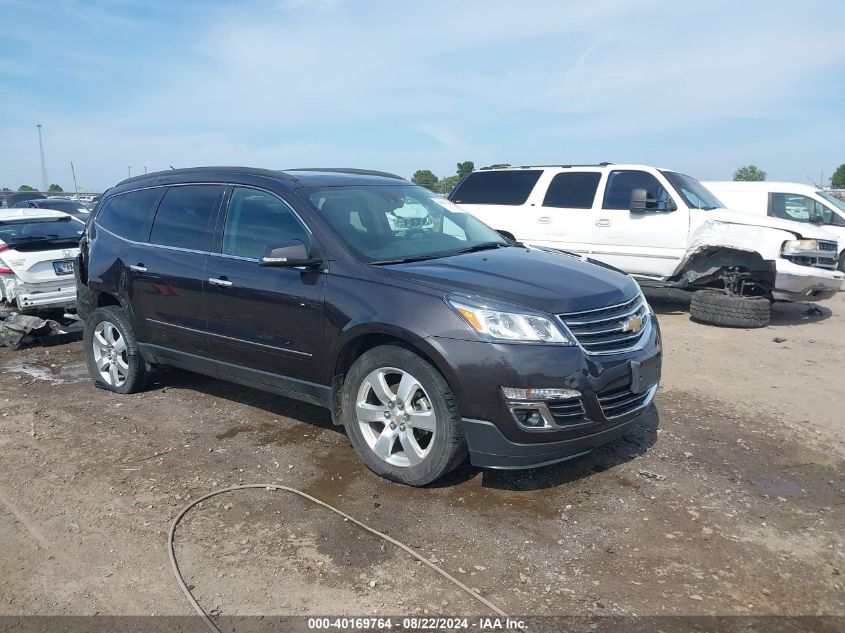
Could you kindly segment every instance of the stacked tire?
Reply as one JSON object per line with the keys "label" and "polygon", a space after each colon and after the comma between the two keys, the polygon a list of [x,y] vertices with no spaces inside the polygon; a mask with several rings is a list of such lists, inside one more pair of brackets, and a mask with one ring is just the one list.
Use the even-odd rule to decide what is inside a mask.
{"label": "stacked tire", "polygon": [[767,326],[770,322],[771,306],[770,301],[763,297],[742,297],[732,296],[716,290],[701,290],[693,293],[690,305],[690,315],[693,320],[703,323],[725,327],[746,328],[759,328]]}

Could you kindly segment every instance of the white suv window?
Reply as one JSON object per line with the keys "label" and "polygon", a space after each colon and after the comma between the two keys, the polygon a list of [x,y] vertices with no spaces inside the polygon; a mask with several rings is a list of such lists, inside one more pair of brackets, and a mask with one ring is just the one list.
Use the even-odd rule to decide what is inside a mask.
{"label": "white suv window", "polygon": [[637,189],[646,189],[649,198],[657,202],[667,202],[670,196],[666,190],[653,175],[647,172],[635,170],[616,170],[609,173],[603,204],[603,209],[629,209],[632,190]]}
{"label": "white suv window", "polygon": [[592,208],[601,175],[599,172],[563,172],[554,176],[548,188],[542,206],[549,207],[580,209],[588,209]]}

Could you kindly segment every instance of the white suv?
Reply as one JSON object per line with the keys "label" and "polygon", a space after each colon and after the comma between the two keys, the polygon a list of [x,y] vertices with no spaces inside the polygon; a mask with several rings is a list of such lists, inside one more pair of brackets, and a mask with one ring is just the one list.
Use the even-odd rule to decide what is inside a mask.
{"label": "white suv", "polygon": [[690,312],[694,319],[714,324],[739,327],[762,327],[769,322],[771,300],[824,300],[839,292],[844,275],[836,270],[838,251],[836,238],[819,227],[776,218],[725,210],[723,204],[696,179],[673,171],[646,166],[602,163],[597,165],[535,166],[484,169],[473,172],[455,188],[450,199],[489,225],[525,243],[567,251],[612,265],[636,277],[643,286],[674,287],[698,291],[692,297]]}

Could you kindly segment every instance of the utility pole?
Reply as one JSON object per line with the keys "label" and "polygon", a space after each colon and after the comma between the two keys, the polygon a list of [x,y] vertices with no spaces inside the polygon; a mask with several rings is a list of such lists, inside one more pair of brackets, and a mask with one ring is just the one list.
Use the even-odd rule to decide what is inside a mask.
{"label": "utility pole", "polygon": [[148,167],[144,166],[144,174],[147,174],[147,168]]}
{"label": "utility pole", "polygon": [[79,191],[76,179],[74,167],[74,166],[71,160],[70,165],[72,172],[75,190],[77,198],[78,200],[79,195]]}
{"label": "utility pole", "polygon": [[42,125],[37,123],[40,154],[42,183],[42,191],[46,193],[49,187],[49,184],[47,172],[46,161],[42,137]]}
{"label": "utility pole", "polygon": [[128,171],[128,177],[131,178],[131,165],[128,165],[127,169]]}

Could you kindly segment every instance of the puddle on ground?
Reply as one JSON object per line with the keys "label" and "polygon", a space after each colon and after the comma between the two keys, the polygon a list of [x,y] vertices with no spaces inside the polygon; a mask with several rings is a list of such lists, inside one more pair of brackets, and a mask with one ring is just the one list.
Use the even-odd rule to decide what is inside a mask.
{"label": "puddle on ground", "polygon": [[87,368],[84,363],[80,362],[67,364],[60,367],[51,367],[33,363],[17,362],[15,363],[9,363],[0,367],[0,371],[4,372],[24,374],[35,379],[55,384],[75,383],[82,382],[88,379],[88,373]]}

